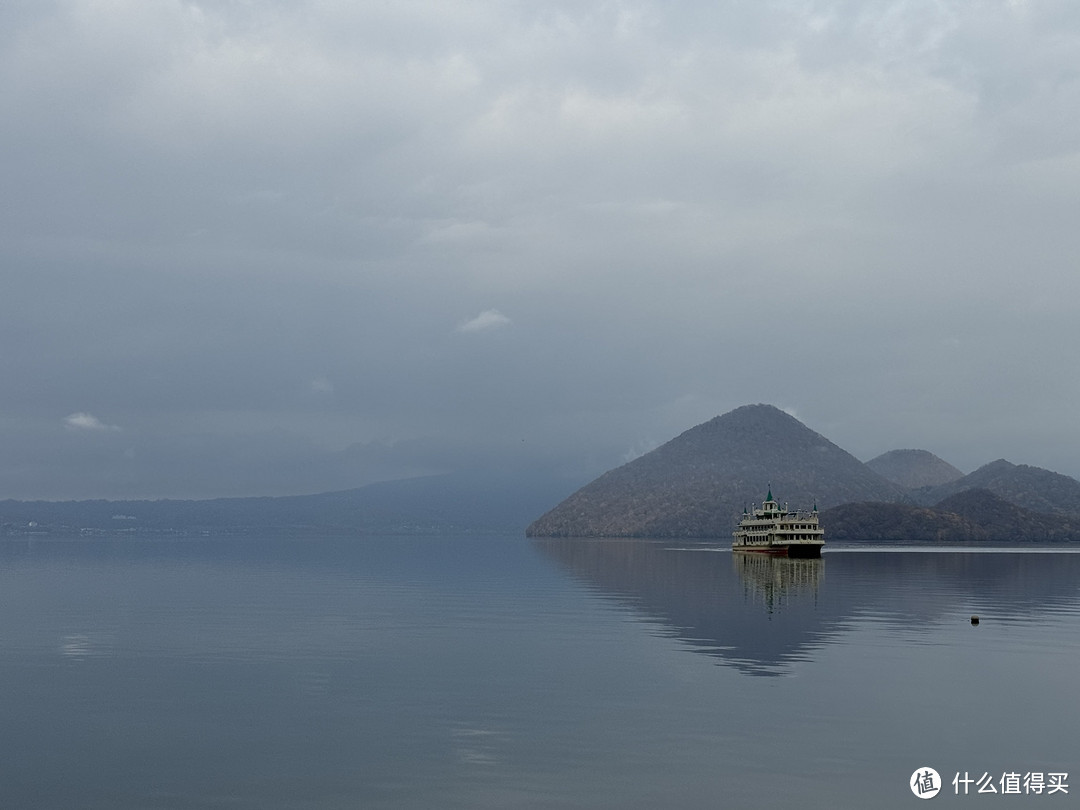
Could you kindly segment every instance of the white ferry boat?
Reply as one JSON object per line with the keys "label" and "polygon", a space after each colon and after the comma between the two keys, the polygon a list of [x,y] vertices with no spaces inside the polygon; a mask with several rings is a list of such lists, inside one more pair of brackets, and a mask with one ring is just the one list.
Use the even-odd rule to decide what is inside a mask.
{"label": "white ferry boat", "polygon": [[782,509],[774,499],[770,488],[767,498],[760,508],[754,508],[752,514],[745,509],[738,529],[733,533],[734,537],[732,547],[734,551],[759,552],[796,557],[819,557],[824,543],[824,530],[819,527],[817,506],[809,513],[788,510],[786,506]]}

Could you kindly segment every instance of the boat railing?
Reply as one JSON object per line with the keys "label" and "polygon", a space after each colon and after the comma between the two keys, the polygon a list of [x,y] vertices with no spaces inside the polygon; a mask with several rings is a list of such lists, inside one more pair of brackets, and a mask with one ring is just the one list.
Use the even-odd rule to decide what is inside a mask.
{"label": "boat railing", "polygon": [[757,514],[757,510],[753,515],[747,515],[746,519],[769,520],[812,520],[817,518],[817,513],[812,511],[791,510],[786,513],[773,513]]}

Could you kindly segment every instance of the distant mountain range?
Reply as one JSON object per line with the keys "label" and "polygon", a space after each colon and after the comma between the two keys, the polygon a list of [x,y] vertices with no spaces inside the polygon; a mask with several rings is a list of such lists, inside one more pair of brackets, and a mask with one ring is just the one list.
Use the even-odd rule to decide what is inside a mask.
{"label": "distant mountain range", "polygon": [[574,490],[581,482],[552,474],[462,473],[383,482],[351,490],[298,496],[237,498],[202,500],[68,501],[0,501],[0,535],[167,534],[254,534],[283,532],[321,534],[432,534],[521,532],[534,516]]}
{"label": "distant mountain range", "polygon": [[653,537],[728,538],[745,506],[761,501],[769,488],[777,498],[796,507],[818,506],[828,539],[852,541],[933,542],[997,541],[1048,542],[1080,540],[1080,481],[1042,469],[999,460],[966,475],[926,450],[896,450],[864,463],[782,411],[769,405],[749,404],[689,430],[646,455],[600,476],[532,523],[526,533],[535,537]]}
{"label": "distant mountain range", "polygon": [[696,426],[649,453],[604,474],[590,483],[538,472],[498,471],[453,474],[384,482],[352,490],[297,496],[205,500],[75,501],[0,501],[0,535],[184,534],[427,534],[524,532],[533,537],[636,537],[729,539],[743,509],[763,500],[768,490],[795,509],[818,506],[828,541],[920,542],[1051,542],[1080,540],[1080,481],[1047,470],[998,460],[966,475],[926,450],[894,450],[864,463],[788,414],[770,405],[747,405]]}
{"label": "distant mountain range", "polygon": [[1080,541],[1080,482],[1073,478],[1033,466],[1014,464],[999,458],[969,474],[937,486],[919,487],[909,490],[903,502],[894,504],[851,503],[828,510],[820,517],[829,527],[829,536],[839,540],[903,541],[930,540],[942,542],[997,541],[1033,542]]}

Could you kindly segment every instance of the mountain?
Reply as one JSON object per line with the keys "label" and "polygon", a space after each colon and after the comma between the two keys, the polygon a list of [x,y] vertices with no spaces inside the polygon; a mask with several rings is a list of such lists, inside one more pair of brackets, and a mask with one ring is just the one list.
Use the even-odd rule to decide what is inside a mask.
{"label": "mountain", "polygon": [[994,541],[1015,543],[1080,541],[1080,515],[1057,515],[1025,509],[986,489],[976,488],[954,494],[931,507],[897,503],[853,503],[841,505],[825,511],[820,516],[822,525],[827,526],[829,539],[839,541],[964,543]]}
{"label": "mountain", "polygon": [[901,449],[889,451],[865,463],[868,467],[886,479],[905,489],[912,489],[945,485],[963,477],[962,472],[930,452],[916,449]]}
{"label": "mountain", "polygon": [[829,540],[963,541],[996,540],[1080,540],[1080,481],[1044,469],[997,460],[953,481],[911,489],[900,486],[948,473],[951,467],[926,451],[893,451],[865,464],[784,412],[766,404],[741,407],[688,430],[652,452],[607,473],[585,486],[552,473],[511,470],[464,473],[383,482],[345,491],[283,497],[139,501],[0,501],[0,535],[335,533],[356,534],[526,533],[538,537],[616,536],[729,538],[743,507],[762,501],[770,486],[777,499],[799,509],[817,504]]}
{"label": "mountain", "polygon": [[[1037,467],[1013,464],[1000,458],[968,474],[934,486],[924,486],[908,489],[908,497],[916,503],[850,503],[830,509],[821,515],[822,524],[828,526],[829,539],[840,541],[915,542],[983,542],[987,541],[1030,542],[1080,541],[1080,481]],[[919,468],[921,463],[915,460],[913,467]]]}
{"label": "mountain", "polygon": [[608,472],[581,489],[530,525],[525,533],[535,537],[608,536],[639,537],[728,537],[744,506],[763,500],[770,487],[779,500],[795,506],[824,508],[853,501],[891,501],[903,498],[903,490],[874,472],[863,463],[793,417],[770,405],[747,405],[694,427],[644,456]]}
{"label": "mountain", "polygon": [[951,482],[938,486],[912,491],[911,496],[921,505],[935,504],[948,497],[971,489],[985,489],[997,495],[1006,501],[1024,509],[1045,514],[1060,515],[1080,515],[1080,482],[1070,477],[1037,467],[1012,464],[1002,458],[981,467],[970,474]]}
{"label": "mountain", "polygon": [[0,501],[0,534],[21,534],[173,533],[247,534],[286,531],[290,532],[362,534],[435,534],[488,532],[520,532],[536,514],[573,490],[580,482],[569,482],[557,475],[504,472],[500,474],[451,474],[382,482],[351,490],[308,495],[200,500],[76,501]]}

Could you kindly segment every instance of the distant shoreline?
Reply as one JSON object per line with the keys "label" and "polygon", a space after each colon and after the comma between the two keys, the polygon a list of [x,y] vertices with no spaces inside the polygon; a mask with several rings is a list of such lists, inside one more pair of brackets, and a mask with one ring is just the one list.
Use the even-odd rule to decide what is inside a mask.
{"label": "distant shoreline", "polygon": [[1041,552],[1046,553],[1061,552],[1080,553],[1080,541],[1049,541],[1042,543],[1024,543],[1013,541],[974,541],[966,543],[952,542],[941,544],[931,541],[922,542],[906,541],[875,541],[864,543],[846,541],[827,544],[822,553],[835,552],[846,553],[862,551],[922,551],[943,552],[956,551],[960,552],[973,551],[1006,553],[1015,552]]}

